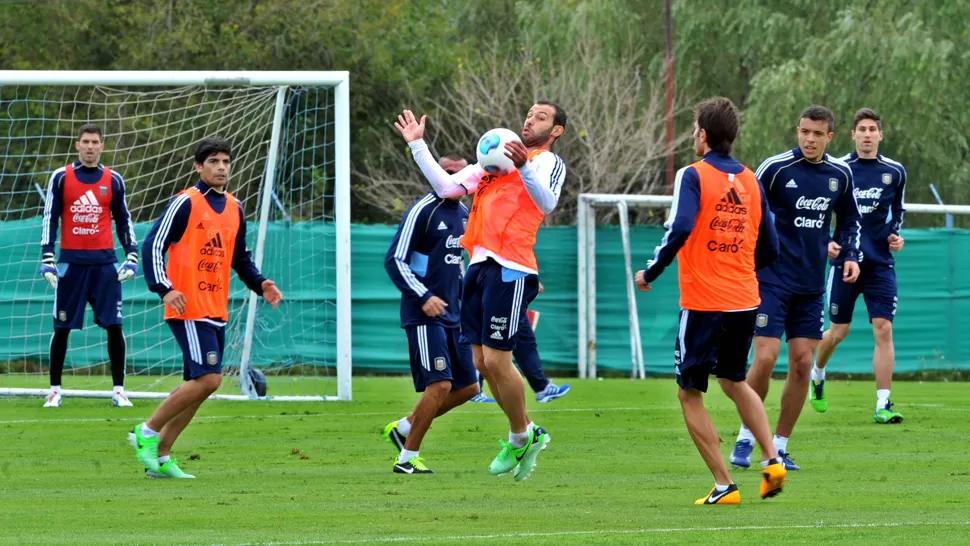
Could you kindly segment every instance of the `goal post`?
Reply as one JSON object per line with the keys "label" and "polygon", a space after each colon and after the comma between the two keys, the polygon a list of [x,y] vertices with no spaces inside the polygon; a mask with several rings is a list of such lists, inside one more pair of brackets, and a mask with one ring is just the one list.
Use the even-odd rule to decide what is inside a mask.
{"label": "goal post", "polygon": [[[618,214],[622,250],[626,269],[625,279],[630,337],[630,375],[634,378],[645,378],[644,361],[636,296],[636,289],[633,278],[634,272],[646,264],[633,264],[630,243],[629,208],[669,209],[672,203],[672,197],[667,195],[585,194],[578,195],[577,228],[578,331],[578,378],[594,379],[598,377],[597,364],[597,241],[596,230],[598,209],[614,209]],[[970,205],[916,204],[906,203],[905,214],[970,215]],[[659,358],[667,359],[671,355],[663,355]]]}
{"label": "goal post", "polygon": [[[78,127],[90,121],[104,130],[105,149],[100,162],[124,176],[127,201],[139,245],[172,196],[198,180],[192,167],[194,145],[205,136],[227,137],[234,149],[229,188],[242,206],[248,223],[247,244],[264,274],[278,283],[285,299],[275,312],[233,276],[223,369],[227,379],[213,399],[258,399],[248,377],[254,367],[265,372],[269,400],[351,400],[350,117],[349,72],[339,71],[0,71],[0,246],[0,330],[8,340],[0,345],[0,396],[46,394],[47,340],[52,331],[53,292],[38,274],[41,223],[48,180],[54,170],[77,159],[73,145]],[[123,284],[123,325],[127,341],[129,398],[163,398],[181,379],[181,354],[163,321],[161,301],[147,290],[141,270],[136,278]],[[68,396],[111,397],[104,338],[86,309],[84,330],[71,333],[62,394]]]}

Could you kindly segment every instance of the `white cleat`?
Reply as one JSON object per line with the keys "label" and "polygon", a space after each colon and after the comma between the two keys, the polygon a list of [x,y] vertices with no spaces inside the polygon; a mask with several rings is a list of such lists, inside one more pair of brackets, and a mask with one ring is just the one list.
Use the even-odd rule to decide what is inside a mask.
{"label": "white cleat", "polygon": [[133,405],[124,393],[117,392],[113,394],[111,402],[113,407],[133,407]]}
{"label": "white cleat", "polygon": [[52,392],[47,397],[43,407],[61,407],[62,399],[60,393]]}

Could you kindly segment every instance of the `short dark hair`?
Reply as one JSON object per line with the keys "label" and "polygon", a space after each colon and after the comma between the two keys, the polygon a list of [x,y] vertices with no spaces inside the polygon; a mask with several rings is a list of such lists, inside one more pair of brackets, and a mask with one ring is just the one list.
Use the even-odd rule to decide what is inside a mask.
{"label": "short dark hair", "polygon": [[100,140],[103,140],[103,133],[101,128],[97,124],[91,123],[85,123],[79,128],[78,133],[78,140],[80,141],[84,134],[97,134]]}
{"label": "short dark hair", "polygon": [[812,121],[823,121],[827,122],[829,132],[834,132],[835,118],[833,112],[828,107],[817,105],[811,105],[800,113],[799,119],[808,119]]}
{"label": "short dark hair", "polygon": [[706,133],[707,143],[711,150],[724,154],[729,154],[738,135],[740,122],[737,108],[731,100],[723,97],[716,97],[703,101],[697,105],[695,111],[695,118],[699,129],[703,129]]}
{"label": "short dark hair", "polygon": [[467,161],[464,157],[459,154],[455,153],[451,153],[441,157],[441,159],[447,159],[453,161]]}
{"label": "short dark hair", "polygon": [[538,105],[551,106],[554,108],[554,120],[553,118],[554,125],[560,125],[565,129],[567,122],[567,115],[565,111],[562,107],[555,103],[548,101],[538,101],[534,104]]}
{"label": "short dark hair", "polygon": [[194,155],[195,163],[202,164],[211,156],[218,153],[226,153],[232,158],[231,146],[228,140],[217,137],[208,137],[201,140],[197,146]]}
{"label": "short dark hair", "polygon": [[882,126],[881,119],[871,108],[860,108],[855,114],[853,118],[853,131],[857,127],[858,123],[864,120],[871,120],[876,122],[879,130],[882,131]]}

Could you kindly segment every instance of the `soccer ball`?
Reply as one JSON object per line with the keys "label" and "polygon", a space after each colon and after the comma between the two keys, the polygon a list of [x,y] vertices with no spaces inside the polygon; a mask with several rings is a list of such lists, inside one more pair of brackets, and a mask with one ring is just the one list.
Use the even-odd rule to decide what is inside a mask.
{"label": "soccer ball", "polygon": [[480,139],[476,148],[478,164],[487,172],[491,174],[505,174],[515,169],[514,163],[506,154],[505,144],[509,142],[521,142],[519,136],[513,131],[502,128],[496,128],[485,133]]}
{"label": "soccer ball", "polygon": [[267,385],[264,373],[260,369],[251,368],[249,371],[249,377],[253,388],[257,396],[262,397],[266,396],[267,392]]}

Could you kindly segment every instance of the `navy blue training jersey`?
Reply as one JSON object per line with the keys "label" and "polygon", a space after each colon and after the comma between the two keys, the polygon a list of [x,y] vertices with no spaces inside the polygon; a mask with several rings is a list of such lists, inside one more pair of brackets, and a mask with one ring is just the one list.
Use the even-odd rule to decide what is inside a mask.
{"label": "navy blue training jersey", "polygon": [[[41,244],[43,253],[53,253],[64,206],[63,197],[66,167],[61,167],[51,175],[46,193]],[[111,214],[115,224],[116,234],[126,254],[139,251],[125,198],[125,183],[120,173],[111,170],[112,198],[110,206]],[[118,261],[114,249],[92,250],[61,249],[58,261],[64,263],[91,265],[111,264]],[[80,183],[94,185],[98,183],[104,174],[104,167],[100,164],[95,167],[86,167],[79,160],[73,163],[75,175]]]}
{"label": "navy blue training jersey", "polygon": [[[145,280],[150,290],[162,298],[173,289],[167,276],[164,257],[170,245],[180,241],[186,229],[192,208],[191,200],[185,194],[178,194],[170,200],[160,217],[151,228],[143,244],[142,251]],[[239,203],[240,221],[235,243],[231,266],[247,287],[258,295],[262,295],[262,283],[265,279],[253,262],[251,253],[246,244],[246,220],[241,201]],[[217,214],[221,214],[227,203],[226,195],[213,190],[201,180],[194,185],[204,196],[208,204]]]}
{"label": "navy blue training jersey", "polygon": [[821,161],[816,163],[805,159],[799,147],[766,159],[755,173],[765,190],[779,240],[779,257],[772,265],[758,272],[759,282],[778,286],[797,294],[819,294],[825,292],[826,278],[827,247],[830,239],[832,213],[836,214],[838,241],[842,248],[839,258],[843,260],[858,261],[860,217],[854,195],[854,187],[851,169],[846,163],[826,153]]}
{"label": "navy blue training jersey", "polygon": [[[439,198],[432,192],[419,199],[407,212],[400,224],[385,258],[385,268],[391,279],[402,293],[401,308],[401,327],[436,324],[451,328],[459,327],[459,301],[461,282],[462,249],[459,243],[467,225],[468,210],[460,201]],[[444,315],[437,317],[428,317],[421,308],[433,296],[437,296],[448,304]]]}
{"label": "navy blue training jersey", "polygon": [[[855,187],[855,196],[862,219],[861,226],[860,249],[864,263],[887,265],[894,264],[894,257],[889,248],[888,237],[892,234],[898,234],[903,222],[905,185],[907,176],[903,165],[879,154],[875,159],[860,158],[855,152],[841,158],[852,170]],[[832,265],[840,265],[840,261],[832,260]],[[837,241],[842,235],[837,231],[835,237]]]}

